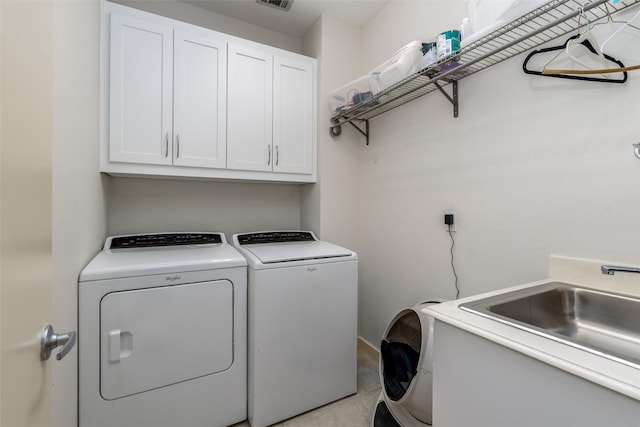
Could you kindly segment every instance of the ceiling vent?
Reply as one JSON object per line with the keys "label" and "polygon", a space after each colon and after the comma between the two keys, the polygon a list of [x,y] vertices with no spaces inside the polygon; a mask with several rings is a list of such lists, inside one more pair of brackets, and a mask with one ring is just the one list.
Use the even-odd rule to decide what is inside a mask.
{"label": "ceiling vent", "polygon": [[256,0],[257,2],[258,3],[276,8],[287,11],[290,9],[291,5],[293,2],[293,0]]}

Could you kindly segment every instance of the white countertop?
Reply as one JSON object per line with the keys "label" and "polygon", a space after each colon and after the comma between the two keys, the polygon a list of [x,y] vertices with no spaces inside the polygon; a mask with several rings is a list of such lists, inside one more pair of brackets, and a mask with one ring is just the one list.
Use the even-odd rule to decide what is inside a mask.
{"label": "white countertop", "polygon": [[640,275],[631,273],[617,273],[612,276],[601,275],[600,268],[602,264],[616,265],[616,263],[583,260],[572,258],[552,256],[550,262],[550,278],[543,280],[430,306],[422,311],[441,321],[489,340],[563,370],[640,401],[640,369],[537,335],[461,309],[459,305],[476,300],[553,281],[557,281],[622,294],[640,297]]}

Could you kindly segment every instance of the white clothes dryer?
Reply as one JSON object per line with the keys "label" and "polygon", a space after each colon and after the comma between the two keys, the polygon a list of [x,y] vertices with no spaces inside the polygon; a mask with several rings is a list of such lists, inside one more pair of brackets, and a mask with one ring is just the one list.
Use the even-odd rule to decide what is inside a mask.
{"label": "white clothes dryer", "polygon": [[357,392],[357,255],[352,251],[317,239],[311,231],[270,231],[233,235],[233,243],[248,260],[248,319],[249,324],[248,353],[248,416],[252,427],[264,427]]}
{"label": "white clothes dryer", "polygon": [[446,301],[442,299],[434,298],[417,305],[410,309],[402,310],[391,320],[384,333],[380,348],[380,381],[382,385],[382,391],[375,408],[373,419],[373,427],[425,427],[432,424],[432,398],[433,332],[434,318],[422,312],[421,308]]}
{"label": "white clothes dryer", "polygon": [[164,233],[108,237],[103,249],[81,272],[79,280],[79,427],[143,426],[156,427],[226,426],[246,419],[246,260],[225,239],[222,233]]}

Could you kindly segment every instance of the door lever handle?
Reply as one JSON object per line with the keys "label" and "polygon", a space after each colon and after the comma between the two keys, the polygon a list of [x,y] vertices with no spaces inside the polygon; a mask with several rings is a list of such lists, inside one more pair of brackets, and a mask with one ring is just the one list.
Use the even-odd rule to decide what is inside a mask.
{"label": "door lever handle", "polygon": [[54,349],[59,346],[64,346],[56,355],[56,359],[60,360],[68,354],[75,344],[76,340],[76,331],[62,334],[55,334],[52,325],[47,325],[44,329],[41,335],[41,360],[45,361],[49,359],[53,350]]}

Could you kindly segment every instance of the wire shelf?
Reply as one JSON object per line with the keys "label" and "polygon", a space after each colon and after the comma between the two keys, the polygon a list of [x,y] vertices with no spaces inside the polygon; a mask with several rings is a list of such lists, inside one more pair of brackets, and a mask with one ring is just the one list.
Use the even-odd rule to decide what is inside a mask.
{"label": "wire shelf", "polygon": [[[594,0],[583,5],[579,0],[553,0],[462,48],[454,55],[423,69],[351,108],[340,111],[331,118],[331,133],[338,136],[340,125],[350,123],[368,138],[368,120],[437,90],[441,91],[454,105],[454,116],[457,116],[457,81],[556,38],[565,35],[590,22],[595,22],[615,13],[639,3],[640,0],[621,0],[615,3],[610,0]],[[453,83],[453,95],[449,96],[442,88]],[[353,122],[366,122],[366,132],[355,125]],[[585,17],[579,22],[575,17]]]}

